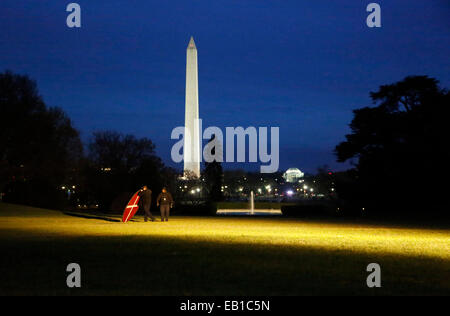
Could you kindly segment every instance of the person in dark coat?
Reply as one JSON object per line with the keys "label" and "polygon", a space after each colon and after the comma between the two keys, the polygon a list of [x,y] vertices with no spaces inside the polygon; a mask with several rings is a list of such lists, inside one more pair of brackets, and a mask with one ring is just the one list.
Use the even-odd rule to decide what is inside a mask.
{"label": "person in dark coat", "polygon": [[151,221],[155,221],[155,219],[151,212],[150,213],[151,199],[152,191],[145,186],[143,186],[138,195],[140,196],[140,203],[143,208],[145,213],[144,216],[144,221],[146,222],[148,221],[148,217],[150,217]]}
{"label": "person in dark coat", "polygon": [[172,196],[169,192],[168,193],[165,187],[161,190],[163,191],[158,195],[157,200],[157,206],[160,206],[161,218],[162,222],[166,221],[167,223],[169,216],[170,210],[173,206],[173,201],[174,203]]}

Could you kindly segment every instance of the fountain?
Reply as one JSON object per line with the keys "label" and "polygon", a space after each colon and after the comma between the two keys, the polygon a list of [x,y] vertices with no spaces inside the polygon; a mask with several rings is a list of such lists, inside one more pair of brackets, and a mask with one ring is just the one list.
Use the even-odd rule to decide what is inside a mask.
{"label": "fountain", "polygon": [[282,215],[281,209],[274,209],[270,208],[264,209],[257,209],[255,212],[254,197],[254,192],[252,191],[250,192],[249,201],[249,208],[247,209],[224,208],[218,209],[216,214],[219,215],[226,215],[249,216],[274,216],[278,215],[278,216]]}

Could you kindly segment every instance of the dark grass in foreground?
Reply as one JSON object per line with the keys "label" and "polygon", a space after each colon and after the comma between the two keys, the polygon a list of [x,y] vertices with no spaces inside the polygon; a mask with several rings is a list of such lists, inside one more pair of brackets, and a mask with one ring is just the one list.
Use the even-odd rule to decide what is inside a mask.
{"label": "dark grass in foreground", "polygon": [[[133,294],[156,295],[295,295],[328,294],[376,295],[387,294],[450,294],[450,231],[443,229],[407,228],[356,223],[334,223],[277,218],[221,218],[173,217],[169,223],[144,223],[139,215],[134,222],[125,224],[113,221],[118,217],[97,216],[90,218],[68,215],[58,212],[4,204],[0,204],[0,295],[21,294]],[[382,289],[370,289],[366,287],[366,265],[372,262],[378,262],[382,268]],[[72,262],[80,263],[82,270],[82,289],[68,289],[66,285],[66,265]]]}

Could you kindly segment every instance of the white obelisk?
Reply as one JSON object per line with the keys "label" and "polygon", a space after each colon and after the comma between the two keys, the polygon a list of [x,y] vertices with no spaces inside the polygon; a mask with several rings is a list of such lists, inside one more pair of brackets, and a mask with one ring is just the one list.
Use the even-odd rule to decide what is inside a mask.
{"label": "white obelisk", "polygon": [[200,178],[200,153],[199,120],[198,80],[197,49],[193,37],[191,37],[187,48],[186,71],[185,114],[185,126],[184,149],[184,174],[185,176],[189,174]]}

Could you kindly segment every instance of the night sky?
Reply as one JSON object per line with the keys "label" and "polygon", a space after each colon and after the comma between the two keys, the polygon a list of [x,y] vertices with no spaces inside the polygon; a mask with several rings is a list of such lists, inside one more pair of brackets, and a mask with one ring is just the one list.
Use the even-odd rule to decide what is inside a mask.
{"label": "night sky", "polygon": [[[110,129],[152,139],[157,147],[157,152],[169,166],[182,167],[171,162],[170,150],[175,141],[170,139],[171,129],[184,124],[185,55],[189,37],[193,34],[198,49],[200,114],[204,126],[280,126],[280,169],[295,167],[312,173],[320,165],[327,164],[338,171],[349,166],[336,163],[333,150],[349,131],[348,126],[352,118],[352,109],[372,105],[368,94],[380,85],[398,81],[409,75],[427,75],[437,78],[444,87],[450,88],[450,2],[425,0],[369,1],[352,0],[328,1],[244,1],[186,1],[78,0],[82,10],[82,28],[73,30],[66,26],[66,7],[71,1],[0,0],[0,71],[8,69],[16,73],[27,74],[37,81],[40,92],[49,106],[60,106],[66,111],[81,132],[83,141],[88,141],[92,131]],[[382,10],[382,28],[368,28],[365,22],[368,14],[365,9],[370,2],[380,3]],[[231,168],[243,167],[234,163]],[[257,168],[259,164],[247,168]]]}

